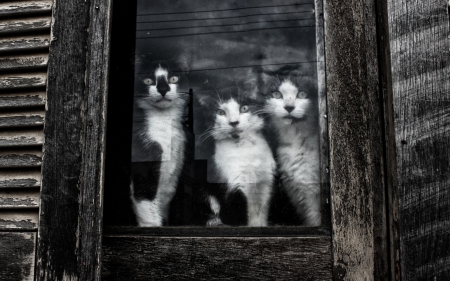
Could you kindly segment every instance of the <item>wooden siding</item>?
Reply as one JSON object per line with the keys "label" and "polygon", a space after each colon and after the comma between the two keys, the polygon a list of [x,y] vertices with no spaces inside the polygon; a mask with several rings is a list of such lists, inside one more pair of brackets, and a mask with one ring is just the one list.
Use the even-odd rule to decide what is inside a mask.
{"label": "wooden siding", "polygon": [[51,19],[52,0],[38,0],[34,1],[12,1],[0,3],[0,247],[0,280],[34,280],[36,233],[38,225],[41,177],[40,167],[42,162],[43,129],[45,112],[48,53]]}
{"label": "wooden siding", "polygon": [[388,6],[392,73],[394,117],[396,134],[395,139],[397,155],[399,209],[400,213],[401,265],[402,280],[449,280],[450,276],[450,51],[449,28],[449,2],[445,0],[388,0]]}
{"label": "wooden siding", "polygon": [[271,280],[275,275],[278,280],[331,280],[331,244],[330,238],[325,236],[307,237],[250,238],[222,237],[167,237],[129,236],[124,237],[110,236],[104,236],[102,280]]}

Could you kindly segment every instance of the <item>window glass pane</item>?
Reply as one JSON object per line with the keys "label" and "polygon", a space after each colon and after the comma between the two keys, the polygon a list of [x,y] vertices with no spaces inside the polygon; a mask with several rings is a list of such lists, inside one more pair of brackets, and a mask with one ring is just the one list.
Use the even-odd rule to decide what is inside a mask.
{"label": "window glass pane", "polygon": [[290,225],[318,226],[322,224],[321,159],[320,155],[321,137],[319,122],[320,110],[319,88],[317,43],[315,1],[172,1],[139,1],[137,7],[133,120],[133,130],[131,151],[131,176],[132,206],[139,226],[169,226],[192,225],[216,227],[221,226],[267,226]]}

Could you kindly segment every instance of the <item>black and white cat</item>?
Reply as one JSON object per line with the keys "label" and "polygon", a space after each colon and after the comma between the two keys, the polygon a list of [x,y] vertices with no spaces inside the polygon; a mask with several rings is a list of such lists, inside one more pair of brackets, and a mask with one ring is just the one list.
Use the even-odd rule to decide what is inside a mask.
{"label": "black and white cat", "polygon": [[321,224],[320,176],[319,153],[319,143],[317,101],[317,88],[315,82],[311,77],[305,76],[296,70],[288,73],[262,73],[263,83],[260,90],[267,96],[265,112],[270,115],[271,128],[275,131],[278,138],[278,144],[276,148],[276,158],[282,187],[288,196],[303,224],[309,226],[317,226]]}
{"label": "black and white cat", "polygon": [[[256,88],[251,91],[238,87],[223,89],[213,94],[196,94],[201,105],[206,108],[206,118],[211,121],[211,125],[206,133],[206,137],[213,137],[215,150],[212,159],[219,182],[223,183],[223,187],[214,188],[224,188],[224,192],[212,190],[208,198],[211,209],[215,215],[206,225],[212,226],[222,224],[223,210],[226,206],[230,206],[230,198],[236,198],[236,193],[244,196],[246,216],[244,224],[251,226],[267,226],[270,200],[272,195],[274,176],[276,169],[276,164],[269,146],[261,131],[264,126],[264,121],[260,114],[261,108],[256,102]],[[237,204],[231,204],[232,208]],[[229,223],[224,221],[225,225]]]}
{"label": "black and white cat", "polygon": [[[142,227],[150,227],[161,226],[167,222],[169,214],[169,205],[176,192],[180,175],[182,171],[187,141],[182,122],[183,116],[188,100],[188,95],[178,91],[178,84],[179,77],[175,75],[170,76],[167,68],[158,66],[154,72],[153,76],[145,78],[137,82],[136,88],[139,95],[136,99],[135,119],[133,126],[132,164],[131,185],[131,197],[133,209],[136,215],[138,225]],[[136,117],[136,112],[140,112],[141,116]]]}

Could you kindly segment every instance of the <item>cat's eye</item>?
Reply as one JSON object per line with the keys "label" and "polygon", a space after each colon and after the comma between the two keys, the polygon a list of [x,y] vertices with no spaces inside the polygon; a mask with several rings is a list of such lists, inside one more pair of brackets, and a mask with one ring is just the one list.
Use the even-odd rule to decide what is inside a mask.
{"label": "cat's eye", "polygon": [[302,99],[306,98],[307,97],[307,93],[303,91],[301,91],[297,94],[297,98]]}
{"label": "cat's eye", "polygon": [[153,80],[149,78],[147,78],[142,81],[147,85],[152,85],[153,84]]}
{"label": "cat's eye", "polygon": [[275,92],[272,94],[273,98],[280,99],[282,98],[282,94],[281,93],[277,91],[278,92]]}
{"label": "cat's eye", "polygon": [[226,115],[225,111],[220,109],[219,109],[217,112],[218,115],[223,115],[221,116]]}
{"label": "cat's eye", "polygon": [[171,78],[170,76],[169,83],[174,84],[178,82],[179,78],[180,77],[174,76],[172,76]]}
{"label": "cat's eye", "polygon": [[242,106],[241,109],[241,113],[243,113],[248,112],[249,108],[249,106],[245,105],[246,106]]}

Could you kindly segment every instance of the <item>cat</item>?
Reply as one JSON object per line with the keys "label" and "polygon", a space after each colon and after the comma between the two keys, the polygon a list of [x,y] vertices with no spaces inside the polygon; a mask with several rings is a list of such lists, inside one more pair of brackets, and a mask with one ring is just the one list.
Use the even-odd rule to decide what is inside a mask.
{"label": "cat", "polygon": [[262,84],[259,91],[266,96],[265,113],[270,115],[270,126],[278,138],[278,143],[275,150],[277,164],[282,188],[290,200],[300,220],[307,226],[319,226],[321,222],[321,203],[319,149],[319,139],[317,101],[317,86],[312,76],[306,76],[299,71],[294,70],[290,67],[285,67],[276,72],[262,72]]}
{"label": "cat", "polygon": [[[210,122],[212,126],[205,132],[204,137],[212,137],[214,141],[214,153],[212,157],[215,174],[222,186],[212,185],[208,198],[213,215],[206,225],[211,226],[216,226],[224,224],[243,224],[254,227],[268,225],[269,202],[271,198],[276,164],[270,148],[261,131],[264,126],[263,117],[258,113],[262,110],[255,98],[255,89],[248,90],[248,87],[239,86],[222,89],[213,93],[200,93],[194,94],[205,109],[206,117]],[[243,223],[235,220],[237,215],[233,215],[230,223],[222,220],[225,216],[227,205],[231,214],[237,214],[239,204],[235,203],[240,200],[245,201],[243,209],[246,213]]]}
{"label": "cat", "polygon": [[[178,83],[179,77],[175,75],[169,75],[168,67],[159,65],[151,76],[138,80],[135,87],[137,95],[135,99],[135,114],[133,128],[132,163],[131,180],[131,199],[133,208],[139,227],[155,227],[167,224],[169,215],[169,206],[177,190],[179,179],[183,168],[187,143],[187,137],[182,123],[188,101],[188,95],[179,91]],[[141,122],[138,121],[141,114]]]}

